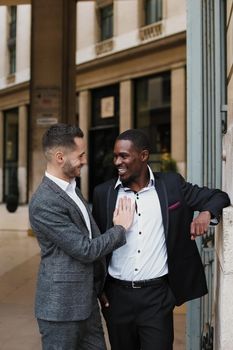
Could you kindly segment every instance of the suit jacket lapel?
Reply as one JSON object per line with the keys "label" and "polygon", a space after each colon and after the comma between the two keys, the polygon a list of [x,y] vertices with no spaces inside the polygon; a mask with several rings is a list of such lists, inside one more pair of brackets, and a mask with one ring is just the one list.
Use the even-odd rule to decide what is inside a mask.
{"label": "suit jacket lapel", "polygon": [[[56,183],[45,176],[43,179],[43,182],[46,183],[56,192],[70,205],[74,207],[78,212],[86,227],[86,222],[82,213],[82,212],[79,207],[68,194],[59,187]],[[79,194],[79,198],[83,201],[83,199],[82,199]],[[84,203],[86,207],[87,207],[85,203]],[[77,194],[77,191],[76,192]],[[89,214],[89,211],[88,212]]]}
{"label": "suit jacket lapel", "polygon": [[156,173],[155,175],[154,173],[155,179],[155,188],[157,192],[159,198],[161,209],[163,222],[164,228],[165,236],[166,240],[168,236],[168,227],[169,221],[168,223],[169,218],[168,211],[168,202],[167,193],[164,181],[158,173]]}

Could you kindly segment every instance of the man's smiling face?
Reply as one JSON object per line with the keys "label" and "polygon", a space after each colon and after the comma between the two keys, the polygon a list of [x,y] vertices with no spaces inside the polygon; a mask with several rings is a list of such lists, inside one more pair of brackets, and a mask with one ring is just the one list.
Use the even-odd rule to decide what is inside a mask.
{"label": "man's smiling face", "polygon": [[139,151],[130,140],[119,140],[115,142],[114,151],[114,164],[117,169],[120,179],[124,185],[129,185],[139,178],[142,172],[143,165],[142,156],[143,151]]}

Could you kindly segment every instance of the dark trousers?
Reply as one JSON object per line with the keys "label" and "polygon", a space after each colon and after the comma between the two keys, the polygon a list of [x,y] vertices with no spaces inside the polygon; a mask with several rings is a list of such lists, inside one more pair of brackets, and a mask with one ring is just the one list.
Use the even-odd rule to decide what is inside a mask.
{"label": "dark trousers", "polygon": [[111,350],[172,350],[173,346],[173,310],[175,303],[174,297],[166,280],[160,280],[157,285],[136,289],[123,287],[109,281],[107,283],[105,291],[110,303],[109,308],[102,309],[107,325],[111,346]]}
{"label": "dark trousers", "polygon": [[38,319],[38,323],[40,332],[42,337],[42,349],[45,350],[106,350],[106,348],[103,331],[100,313],[98,304],[97,300],[93,300],[93,310],[89,318],[85,320],[79,321],[75,321],[57,322]]}

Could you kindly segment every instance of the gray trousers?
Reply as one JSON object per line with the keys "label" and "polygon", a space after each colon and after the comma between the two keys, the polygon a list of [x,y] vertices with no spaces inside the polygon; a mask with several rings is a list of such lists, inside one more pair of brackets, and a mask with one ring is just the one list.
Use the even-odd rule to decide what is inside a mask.
{"label": "gray trousers", "polygon": [[99,308],[97,300],[95,299],[92,312],[89,318],[85,320],[81,321],[56,322],[38,319],[37,320],[42,338],[42,349],[45,350],[106,350],[106,347]]}

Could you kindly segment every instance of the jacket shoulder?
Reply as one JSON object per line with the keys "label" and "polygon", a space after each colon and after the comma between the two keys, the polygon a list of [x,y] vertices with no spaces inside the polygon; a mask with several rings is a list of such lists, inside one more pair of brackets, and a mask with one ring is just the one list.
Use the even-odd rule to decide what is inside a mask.
{"label": "jacket shoulder", "polygon": [[184,180],[181,174],[174,172],[155,172],[154,175],[155,179],[157,178],[161,179],[165,181],[175,181],[183,179]]}
{"label": "jacket shoulder", "polygon": [[105,191],[110,187],[114,187],[117,180],[116,178],[113,178],[103,183],[99,184],[94,188],[94,192],[100,192]]}

